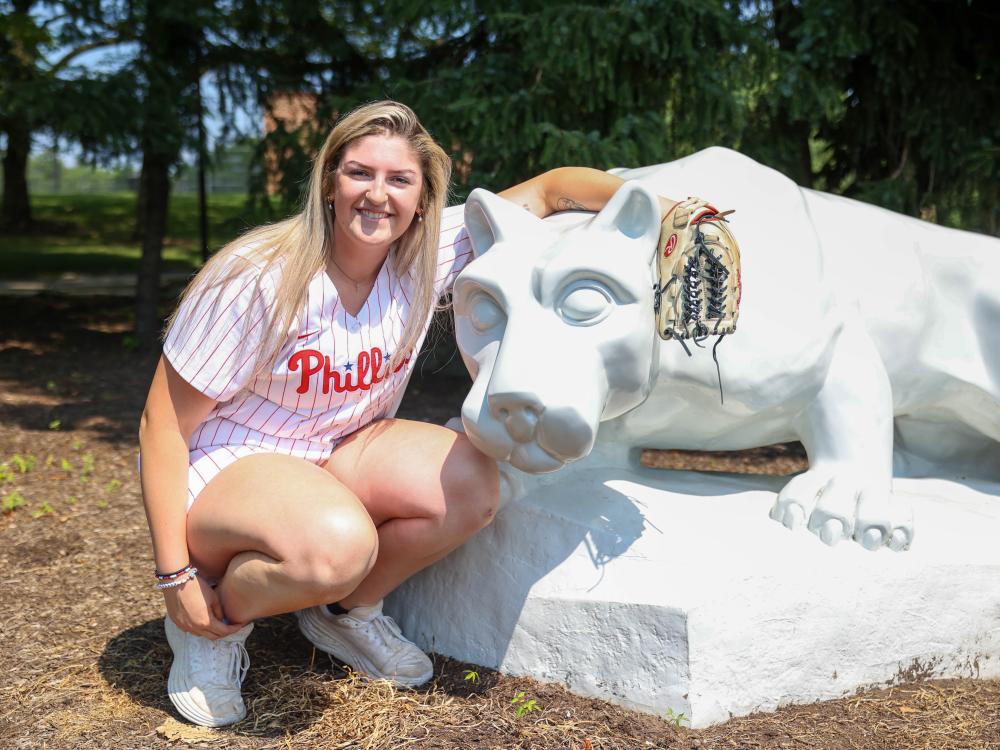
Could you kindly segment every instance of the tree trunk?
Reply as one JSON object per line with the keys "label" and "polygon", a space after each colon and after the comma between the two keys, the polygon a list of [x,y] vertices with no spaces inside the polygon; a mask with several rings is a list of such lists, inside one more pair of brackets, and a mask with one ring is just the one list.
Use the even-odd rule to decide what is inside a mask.
{"label": "tree trunk", "polygon": [[146,190],[145,159],[140,173],[137,191],[137,195],[135,221],[130,241],[140,244],[144,241],[144,230],[146,222],[145,207],[147,205]]}
{"label": "tree trunk", "polygon": [[169,200],[169,173],[170,159],[147,148],[143,158],[142,177],[143,185],[139,192],[144,205],[138,211],[144,218],[142,249],[136,288],[136,335],[139,345],[149,352],[157,345],[162,323],[159,313],[160,277],[163,243],[166,232]]}
{"label": "tree trunk", "polygon": [[8,229],[22,231],[29,228],[32,221],[27,182],[27,165],[31,142],[31,133],[29,127],[23,122],[13,120],[8,122],[7,137],[7,150],[3,162],[4,170],[1,224]]}
{"label": "tree trunk", "polygon": [[156,351],[162,322],[159,311],[162,252],[167,226],[170,185],[170,168],[178,161],[186,129],[185,119],[190,106],[185,97],[185,90],[198,80],[191,50],[199,29],[195,17],[179,8],[191,11],[198,5],[192,0],[167,4],[159,0],[147,0],[143,3],[145,23],[142,44],[142,70],[146,85],[143,93],[141,139],[143,158],[137,209],[137,228],[141,236],[141,253],[136,291],[136,339],[145,351]]}
{"label": "tree trunk", "polygon": [[197,89],[198,141],[198,154],[197,158],[198,178],[199,224],[201,247],[201,258],[204,265],[209,259],[209,243],[207,205],[206,174],[205,164],[206,160],[206,131],[204,123],[204,111],[200,85],[200,80]]}

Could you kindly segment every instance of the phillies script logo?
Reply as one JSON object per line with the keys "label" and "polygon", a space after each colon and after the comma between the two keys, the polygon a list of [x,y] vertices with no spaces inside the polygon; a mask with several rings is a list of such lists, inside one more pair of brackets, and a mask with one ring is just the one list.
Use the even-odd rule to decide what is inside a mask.
{"label": "phillies script logo", "polygon": [[670,236],[665,245],[664,250],[664,257],[669,257],[675,249],[677,242],[677,234],[675,233]]}
{"label": "phillies script logo", "polygon": [[[338,393],[368,390],[388,376],[388,360],[377,346],[369,350],[360,352],[357,359],[357,372],[352,372],[354,365],[350,363],[344,365],[345,373],[333,366],[329,357],[314,349],[304,349],[293,354],[288,361],[289,372],[301,369],[300,383],[295,391],[300,394],[307,393],[311,376],[322,372],[322,394],[328,394],[332,385],[333,390]],[[392,372],[397,372],[409,362],[408,356]]]}

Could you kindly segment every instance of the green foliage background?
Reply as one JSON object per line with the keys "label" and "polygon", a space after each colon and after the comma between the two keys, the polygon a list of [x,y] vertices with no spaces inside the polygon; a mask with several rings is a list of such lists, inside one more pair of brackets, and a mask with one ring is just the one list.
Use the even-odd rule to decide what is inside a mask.
{"label": "green foliage background", "polygon": [[[49,132],[81,144],[93,160],[106,163],[121,153],[142,153],[178,165],[183,150],[196,142],[197,80],[210,73],[227,127],[240,106],[269,106],[277,92],[302,91],[317,94],[319,123],[304,133],[280,127],[260,142],[250,184],[258,198],[264,197],[263,155],[278,152],[284,177],[277,212],[294,210],[311,154],[337,114],[368,100],[391,97],[410,103],[459,165],[456,200],[477,184],[498,189],[558,165],[633,166],[667,161],[712,144],[731,146],[786,173],[802,185],[846,194],[932,220],[996,234],[1000,188],[1000,65],[996,65],[1000,6],[992,0],[623,0],[600,3],[528,0],[336,0],[180,0],[166,4],[120,0],[0,0],[0,126],[11,132]],[[118,44],[129,61],[115,73],[95,73],[51,62],[68,48]],[[47,23],[45,13],[67,17],[72,24]]]}
{"label": "green foliage background", "polygon": [[[996,234],[1000,160],[1000,66],[996,64],[996,41],[1000,36],[1000,5],[974,0],[778,0],[755,2],[638,0],[607,3],[467,0],[458,4],[393,0],[380,7],[339,2],[337,20],[348,46],[369,65],[362,80],[320,79],[314,89],[328,118],[367,100],[392,96],[412,105],[459,165],[458,198],[476,185],[499,189],[554,166],[579,163],[603,168],[659,163],[714,144],[731,146],[789,175],[802,185],[845,194],[934,221]],[[289,157],[285,201],[294,201],[312,141],[299,151],[292,133],[282,143]],[[327,128],[319,127],[312,138],[321,139]]]}

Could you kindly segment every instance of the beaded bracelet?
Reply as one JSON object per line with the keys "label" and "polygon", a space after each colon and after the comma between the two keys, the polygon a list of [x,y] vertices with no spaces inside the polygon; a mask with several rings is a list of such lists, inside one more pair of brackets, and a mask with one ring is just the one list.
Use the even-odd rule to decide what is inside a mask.
{"label": "beaded bracelet", "polygon": [[169,580],[158,582],[154,587],[155,589],[160,591],[175,587],[180,586],[196,578],[198,573],[198,568],[189,566],[186,571],[186,575],[182,578],[178,577],[173,580]]}
{"label": "beaded bracelet", "polygon": [[180,569],[171,573],[161,573],[155,570],[154,574],[158,581],[171,581],[183,575],[192,569],[192,565],[189,563]]}

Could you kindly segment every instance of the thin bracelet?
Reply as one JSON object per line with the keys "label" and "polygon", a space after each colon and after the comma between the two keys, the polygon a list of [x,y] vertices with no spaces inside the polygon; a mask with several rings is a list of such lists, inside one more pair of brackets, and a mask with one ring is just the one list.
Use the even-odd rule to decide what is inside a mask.
{"label": "thin bracelet", "polygon": [[170,573],[161,573],[158,571],[154,571],[154,574],[157,579],[161,581],[166,581],[175,579],[191,570],[192,566],[190,562],[177,571]]}
{"label": "thin bracelet", "polygon": [[174,587],[180,586],[196,578],[198,571],[196,567],[190,567],[187,571],[186,577],[168,581],[162,581],[154,585],[154,589],[162,591]]}

